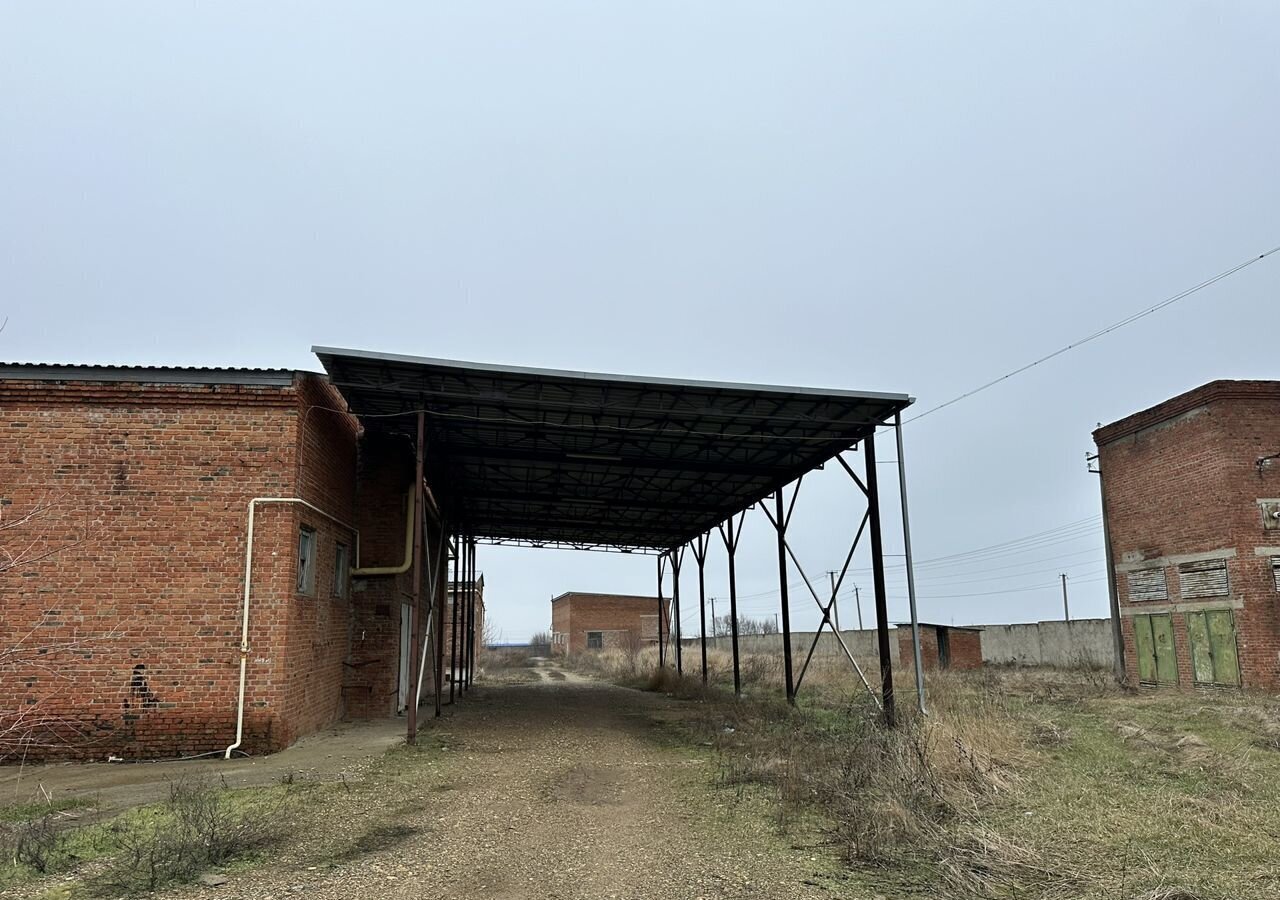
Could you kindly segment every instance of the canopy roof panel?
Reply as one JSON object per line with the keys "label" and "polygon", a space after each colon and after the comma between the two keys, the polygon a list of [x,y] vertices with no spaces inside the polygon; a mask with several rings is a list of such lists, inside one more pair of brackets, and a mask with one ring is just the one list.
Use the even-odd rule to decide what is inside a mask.
{"label": "canopy roof panel", "polygon": [[912,402],[908,395],[641,377],[501,366],[315,346],[313,350],[354,413],[367,422],[412,433],[411,415],[426,411],[428,465],[435,491],[478,539],[502,542],[662,551],[684,543],[862,440]]}

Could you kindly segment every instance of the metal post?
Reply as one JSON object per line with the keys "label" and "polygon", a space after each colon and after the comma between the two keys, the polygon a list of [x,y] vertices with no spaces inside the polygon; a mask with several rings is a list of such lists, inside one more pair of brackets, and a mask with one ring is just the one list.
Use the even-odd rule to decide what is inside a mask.
{"label": "metal post", "polygon": [[451,622],[451,643],[449,681],[449,693],[450,703],[453,703],[455,696],[455,685],[458,671],[459,637],[458,633],[459,623],[460,574],[460,555],[461,537],[456,532],[453,536],[453,580]]}
{"label": "metal post", "polygon": [[738,619],[736,600],[736,578],[735,557],[738,534],[734,526],[734,519],[731,515],[728,521],[728,531],[729,537],[727,541],[729,588],[730,594],[731,642],[733,666],[733,678],[735,695],[740,697],[741,691]]}
{"label": "metal post", "polygon": [[464,535],[462,541],[462,609],[462,693],[466,694],[471,687],[471,535]]}
{"label": "metal post", "polygon": [[[447,552],[447,540],[443,516],[438,523],[440,531],[433,588],[436,597],[435,608],[435,638],[436,644],[435,667],[434,715],[438,718],[442,715],[444,663],[444,627],[446,611],[445,602],[447,575],[445,560]],[[425,518],[423,522],[425,532]]]}
{"label": "metal post", "polygon": [[703,535],[698,535],[695,551],[695,556],[698,566],[698,578],[700,609],[701,665],[702,680],[705,686],[708,681],[706,616],[705,581],[705,566],[706,542]]}
{"label": "metal post", "polygon": [[680,569],[682,561],[683,547],[671,551],[673,582],[673,630],[675,657],[677,674],[682,676],[682,654],[681,639],[682,635],[680,601]]}
{"label": "metal post", "polygon": [[475,543],[474,536],[468,536],[467,552],[468,556],[468,588],[466,592],[467,596],[468,624],[468,662],[466,682],[469,691],[473,684],[476,665],[475,590],[476,581],[475,560]]}
{"label": "metal post", "polygon": [[785,532],[787,524],[783,500],[783,492],[780,487],[775,494],[777,520],[775,521],[777,536],[778,566],[780,593],[781,622],[783,641],[785,688],[786,699],[789,704],[794,704],[795,700],[793,673],[787,572]]}
{"label": "metal post", "polygon": [[473,535],[471,543],[472,575],[471,607],[472,617],[472,683],[478,670],[478,661],[483,642],[483,636],[482,627],[477,617],[477,613],[480,600],[478,590],[478,568],[477,551],[478,543]]}
{"label": "metal post", "polygon": [[417,417],[417,439],[415,451],[415,505],[412,511],[414,536],[412,570],[412,603],[410,615],[410,672],[406,694],[407,744],[416,743],[417,723],[417,698],[413,686],[417,685],[419,664],[418,658],[419,640],[419,610],[421,598],[422,580],[423,529],[421,524],[425,501],[424,490],[425,414],[419,410]]}
{"label": "metal post", "polygon": [[909,517],[905,468],[904,447],[900,414],[896,412],[894,422],[899,474],[900,496],[904,541],[904,551],[909,601],[918,709],[922,715],[927,715],[925,700],[925,686],[921,652]]}
{"label": "metal post", "polygon": [[841,632],[838,604],[836,601],[836,589],[835,577],[837,573],[833,570],[828,571],[832,589],[832,610],[834,621],[834,625],[836,632]]}
{"label": "metal post", "polygon": [[663,631],[663,622],[665,615],[665,605],[663,593],[663,562],[664,556],[658,556],[657,561],[657,636],[659,660],[659,668],[665,667],[665,643]]}
{"label": "metal post", "polygon": [[890,727],[896,726],[896,720],[890,639],[888,625],[887,601],[879,504],[878,479],[876,468],[874,435],[870,434],[864,440],[867,492],[874,587],[877,617],[878,647],[880,662],[882,686],[882,700],[886,724]]}

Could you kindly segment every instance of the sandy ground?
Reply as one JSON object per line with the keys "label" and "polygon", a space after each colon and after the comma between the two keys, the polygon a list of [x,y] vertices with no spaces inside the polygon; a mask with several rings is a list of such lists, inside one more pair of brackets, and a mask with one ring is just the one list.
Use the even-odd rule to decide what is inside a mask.
{"label": "sandy ground", "polygon": [[405,725],[403,718],[381,721],[346,725],[308,736],[282,752],[270,756],[226,759],[216,758],[169,762],[73,763],[0,767],[0,803],[21,803],[39,800],[44,792],[56,799],[72,797],[94,798],[99,811],[109,812],[158,800],[167,795],[171,780],[187,775],[223,778],[230,787],[245,787],[275,783],[286,777],[319,781],[358,780],[371,759],[404,739]]}
{"label": "sandy ground", "polygon": [[[388,787],[384,802],[394,810],[401,837],[390,846],[351,858],[321,860],[293,853],[250,872],[232,872],[228,884],[212,888],[194,886],[171,893],[170,897],[255,900],[301,896],[312,898],[676,898],[824,898],[850,896],[834,886],[835,863],[818,850],[793,848],[767,819],[767,808],[714,785],[717,770],[709,754],[671,745],[660,722],[677,704],[668,698],[586,681],[570,673],[562,680],[543,673],[534,684],[486,687],[480,685],[442,721],[423,729],[421,743],[438,747]],[[359,829],[354,813],[349,817],[335,816],[334,828]]]}

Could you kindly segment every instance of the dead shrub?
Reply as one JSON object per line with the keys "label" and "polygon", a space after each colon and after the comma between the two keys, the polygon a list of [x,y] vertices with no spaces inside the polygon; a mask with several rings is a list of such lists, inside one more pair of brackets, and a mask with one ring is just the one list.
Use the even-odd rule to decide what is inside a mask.
{"label": "dead shrub", "polygon": [[0,838],[0,843],[9,858],[18,864],[43,874],[58,870],[70,861],[67,850],[68,840],[68,830],[55,813],[50,812],[32,819],[15,823],[8,827]]}
{"label": "dead shrub", "polygon": [[286,831],[285,805],[281,800],[238,794],[204,779],[184,778],[171,782],[168,799],[158,807],[140,810],[116,820],[108,826],[108,833],[117,849],[109,864],[95,879],[97,888],[125,892],[152,891],[166,884],[191,881],[206,870],[269,847],[281,839]]}

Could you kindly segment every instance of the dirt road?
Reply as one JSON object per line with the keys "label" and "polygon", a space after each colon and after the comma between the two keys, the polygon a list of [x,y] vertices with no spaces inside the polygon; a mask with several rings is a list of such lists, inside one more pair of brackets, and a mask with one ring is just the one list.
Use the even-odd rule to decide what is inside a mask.
{"label": "dirt road", "polygon": [[[385,801],[398,809],[392,844],[330,865],[285,858],[254,872],[232,873],[230,883],[217,888],[187,888],[175,896],[210,898],[357,898],[702,898],[827,898],[844,896],[833,873],[837,867],[819,850],[793,848],[767,819],[767,809],[714,784],[716,771],[710,755],[673,746],[659,721],[676,703],[663,697],[571,678],[476,689],[445,722],[423,731],[423,742],[441,746],[430,766],[415,768]],[[357,828],[354,823],[334,821],[334,828]]]}

